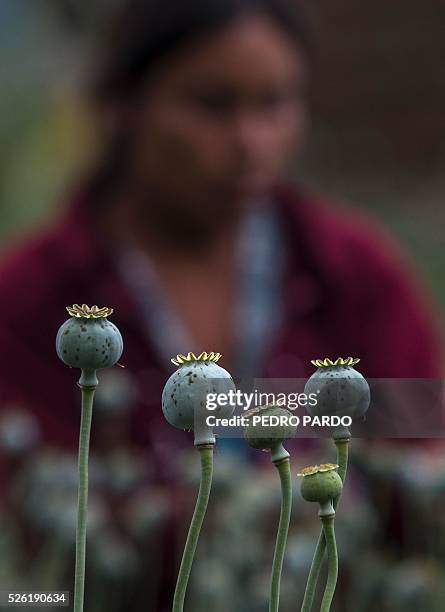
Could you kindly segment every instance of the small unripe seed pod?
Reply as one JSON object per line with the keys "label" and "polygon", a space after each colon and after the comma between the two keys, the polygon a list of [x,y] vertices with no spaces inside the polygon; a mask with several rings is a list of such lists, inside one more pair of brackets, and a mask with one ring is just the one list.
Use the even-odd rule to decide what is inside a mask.
{"label": "small unripe seed pod", "polygon": [[301,493],[303,498],[309,502],[317,502],[321,505],[325,505],[340,494],[342,490],[342,481],[336,469],[339,466],[335,464],[323,464],[315,466],[311,466],[303,469],[298,475],[303,477],[301,484]]}
{"label": "small unripe seed pod", "polygon": [[[271,403],[270,405],[260,406],[245,412],[243,416],[248,419],[249,424],[245,430],[245,438],[249,445],[256,449],[271,449],[289,439],[294,438],[298,427],[291,424],[289,420],[292,416],[291,412],[285,408]],[[259,417],[263,420],[254,424],[254,417]],[[281,420],[274,426],[274,420]]]}

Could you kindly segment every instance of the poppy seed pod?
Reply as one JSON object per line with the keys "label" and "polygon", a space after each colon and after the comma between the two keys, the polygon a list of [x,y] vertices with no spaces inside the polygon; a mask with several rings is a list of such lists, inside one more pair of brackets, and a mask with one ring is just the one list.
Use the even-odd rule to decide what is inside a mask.
{"label": "poppy seed pod", "polygon": [[301,484],[301,494],[304,499],[309,502],[318,502],[324,511],[324,514],[335,513],[331,501],[341,494],[343,484],[341,479],[335,468],[339,466],[335,464],[322,464],[308,467],[301,470],[297,475],[303,477]]}
{"label": "poppy seed pod", "polygon": [[251,447],[258,449],[272,449],[286,440],[295,437],[297,429],[296,425],[291,425],[290,419],[292,415],[286,408],[273,404],[257,407],[245,412],[243,416],[247,419],[249,424],[245,430],[245,438]]}
{"label": "poppy seed pod", "polygon": [[204,352],[197,356],[190,352],[187,356],[179,355],[171,361],[179,367],[169,378],[164,387],[162,395],[162,407],[163,413],[168,423],[177,428],[183,429],[194,430],[196,446],[215,443],[215,437],[212,428],[206,424],[207,417],[212,416],[219,418],[230,418],[234,411],[235,405],[228,402],[224,405],[218,405],[214,408],[208,406],[208,401],[211,397],[214,402],[218,395],[226,395],[231,392],[235,394],[235,385],[229,372],[216,364],[221,357],[220,353],[208,353]]}
{"label": "poppy seed pod", "polygon": [[305,386],[305,394],[314,394],[317,398],[317,404],[307,406],[308,412],[313,416],[348,416],[354,419],[363,418],[370,405],[370,390],[366,379],[353,367],[360,361],[350,357],[346,359],[338,358],[335,362],[329,359],[311,361],[318,369],[308,380]]}
{"label": "poppy seed pod", "polygon": [[95,306],[89,307],[84,304],[80,306],[76,304],[66,309],[71,316],[59,329],[56,339],[56,348],[58,356],[66,365],[88,371],[93,371],[103,368],[111,367],[116,364],[123,352],[123,342],[122,337],[117,327],[106,318],[114,311],[110,308],[99,308]]}

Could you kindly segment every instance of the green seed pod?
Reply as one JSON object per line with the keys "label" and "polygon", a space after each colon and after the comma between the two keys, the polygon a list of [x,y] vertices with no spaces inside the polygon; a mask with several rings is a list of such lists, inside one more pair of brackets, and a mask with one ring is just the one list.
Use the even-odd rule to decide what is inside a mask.
{"label": "green seed pod", "polygon": [[122,337],[117,327],[106,318],[112,314],[113,310],[109,308],[99,308],[95,306],[89,307],[84,304],[80,306],[76,304],[66,309],[71,316],[59,329],[56,339],[56,350],[59,357],[66,365],[88,371],[93,371],[103,368],[111,367],[117,363],[123,352],[123,342]]}
{"label": "green seed pod", "polygon": [[298,476],[303,476],[301,487],[301,493],[303,498],[309,502],[317,502],[321,505],[325,505],[338,496],[342,490],[342,481],[336,469],[339,466],[335,464],[320,464],[322,465],[312,466],[305,468],[298,473]]}
{"label": "green seed pod", "polygon": [[213,416],[220,418],[230,418],[234,411],[235,405],[218,406],[211,410],[207,406],[208,397],[235,392],[235,385],[230,374],[216,363],[222,355],[218,353],[201,353],[198,357],[190,352],[187,356],[179,355],[171,361],[179,367],[170,377],[165,384],[162,395],[162,407],[163,413],[168,423],[177,428],[195,431],[195,445],[214,444],[215,440],[213,429],[206,424],[206,417]]}
{"label": "green seed pod", "polygon": [[305,393],[315,395],[318,399],[316,405],[308,405],[307,410],[313,416],[348,416],[354,419],[363,418],[370,405],[370,390],[366,379],[353,366],[360,361],[350,357],[346,359],[339,358],[334,362],[329,359],[311,361],[318,369],[305,384]]}
{"label": "green seed pod", "polygon": [[[249,424],[245,430],[245,438],[251,447],[258,449],[273,449],[283,442],[296,436],[297,427],[290,424],[289,419],[292,415],[290,411],[283,407],[272,404],[263,406],[257,407],[245,412],[243,416],[248,419]],[[256,419],[261,417],[261,422]]]}

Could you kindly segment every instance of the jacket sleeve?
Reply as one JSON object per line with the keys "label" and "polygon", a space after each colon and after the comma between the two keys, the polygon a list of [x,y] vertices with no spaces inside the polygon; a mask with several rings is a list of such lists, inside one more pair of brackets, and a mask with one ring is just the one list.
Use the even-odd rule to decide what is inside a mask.
{"label": "jacket sleeve", "polygon": [[433,304],[432,298],[417,272],[400,251],[384,234],[382,230],[378,229],[373,232],[362,234],[360,242],[352,245],[349,257],[360,261],[358,284],[359,302],[356,307],[355,321],[357,328],[357,337],[363,338],[363,351],[373,356],[373,363],[369,365],[372,375],[406,378],[441,378],[444,374],[444,363],[443,340],[439,324],[437,309]]}

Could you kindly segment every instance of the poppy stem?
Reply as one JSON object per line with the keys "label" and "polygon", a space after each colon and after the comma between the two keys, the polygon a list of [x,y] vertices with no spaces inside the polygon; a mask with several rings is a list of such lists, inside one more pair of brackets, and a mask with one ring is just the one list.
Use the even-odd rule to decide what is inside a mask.
{"label": "poppy stem", "polygon": [[279,608],[281,577],[283,563],[287,541],[291,515],[292,499],[292,483],[289,456],[274,463],[279,473],[281,484],[281,496],[282,496],[280,517],[272,569],[270,599],[269,612],[278,612]]}
{"label": "poppy stem", "polygon": [[328,516],[322,516],[323,530],[327,548],[328,564],[328,575],[327,582],[320,610],[320,612],[329,612],[331,607],[332,602],[336,587],[338,575],[338,556],[335,537],[334,522],[335,514]]}
{"label": "poppy stem", "polygon": [[[326,538],[324,528],[320,534],[318,540],[310,570],[302,604],[301,612],[310,612],[312,609],[319,576],[325,553],[326,547]],[[334,439],[337,450],[337,455],[338,473],[343,483],[346,477],[348,464],[349,445],[350,439],[348,438]],[[341,495],[338,495],[333,501],[334,510],[336,510],[340,501]]]}
{"label": "poppy stem", "polygon": [[211,444],[197,446],[200,453],[201,463],[201,477],[199,490],[196,504],[189,530],[178,575],[174,596],[172,612],[183,612],[186,591],[191,571],[197,545],[201,529],[207,508],[211,489],[213,470],[213,445]]}
{"label": "poppy stem", "polygon": [[83,612],[84,600],[85,567],[86,551],[87,514],[88,496],[88,468],[89,448],[92,416],[93,400],[96,386],[83,386],[84,372],[82,372],[82,376],[79,382],[82,396],[81,415],[78,462],[78,504],[76,538],[75,582],[74,589],[74,601],[73,612]]}

